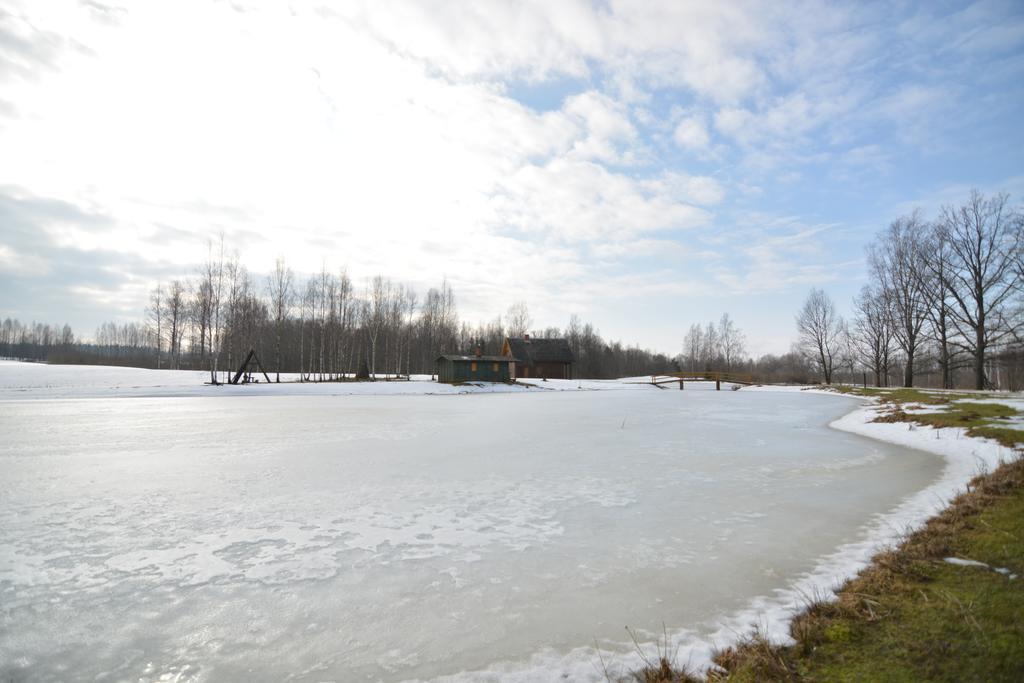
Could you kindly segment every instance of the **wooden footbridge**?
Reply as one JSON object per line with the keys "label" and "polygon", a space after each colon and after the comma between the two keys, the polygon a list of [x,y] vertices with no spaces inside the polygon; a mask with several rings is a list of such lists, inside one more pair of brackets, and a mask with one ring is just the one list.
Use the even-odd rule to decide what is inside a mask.
{"label": "wooden footbridge", "polygon": [[743,385],[750,385],[756,383],[753,375],[741,373],[710,371],[691,371],[687,372],[669,373],[651,376],[651,384],[659,386],[678,382],[680,390],[684,389],[684,383],[698,381],[715,382],[715,390],[720,390],[722,382]]}

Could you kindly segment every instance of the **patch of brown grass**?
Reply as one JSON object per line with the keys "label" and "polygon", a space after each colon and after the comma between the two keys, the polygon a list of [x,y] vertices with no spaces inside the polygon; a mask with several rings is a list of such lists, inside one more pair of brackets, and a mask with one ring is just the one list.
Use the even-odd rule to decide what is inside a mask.
{"label": "patch of brown grass", "polygon": [[871,422],[880,423],[886,423],[907,422],[913,418],[899,408],[894,408],[875,417]]}
{"label": "patch of brown grass", "polygon": [[708,681],[745,680],[797,681],[796,673],[784,657],[783,650],[772,643],[756,628],[753,633],[745,637],[736,645],[717,652],[712,660],[720,669],[708,673]]}
{"label": "patch of brown grass", "polygon": [[702,683],[703,679],[678,666],[664,658],[660,658],[658,662],[647,665],[643,668],[630,674],[630,680],[640,683]]}
{"label": "patch of brown grass", "polygon": [[[663,623],[663,638],[655,644],[656,653],[652,656],[641,645],[635,631],[627,627],[626,629],[634,645],[636,651],[645,664],[640,669],[630,672],[628,676],[616,679],[618,683],[629,681],[636,683],[702,683],[705,679],[688,668],[676,662],[676,651],[670,651],[670,640],[668,636],[667,627]],[[609,682],[613,680],[606,667],[603,667],[605,677]]]}

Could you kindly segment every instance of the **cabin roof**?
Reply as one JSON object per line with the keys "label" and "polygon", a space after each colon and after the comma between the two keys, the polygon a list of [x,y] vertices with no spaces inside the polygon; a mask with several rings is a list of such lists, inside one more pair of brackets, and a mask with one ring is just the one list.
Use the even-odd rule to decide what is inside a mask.
{"label": "cabin roof", "polygon": [[568,340],[564,338],[528,338],[508,337],[507,340],[511,354],[519,361],[531,365],[537,363],[574,363],[574,357]]}

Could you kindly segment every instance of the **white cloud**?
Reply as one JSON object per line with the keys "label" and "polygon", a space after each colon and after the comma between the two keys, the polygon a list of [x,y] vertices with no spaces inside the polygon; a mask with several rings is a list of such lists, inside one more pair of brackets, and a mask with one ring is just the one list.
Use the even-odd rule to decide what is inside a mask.
{"label": "white cloud", "polygon": [[572,156],[581,159],[590,159],[611,163],[620,163],[633,161],[634,155],[631,146],[636,144],[637,132],[630,120],[625,106],[600,93],[589,91],[569,98],[566,102],[563,110],[570,118],[578,120],[585,135],[574,142]]}
{"label": "white cloud", "polygon": [[348,266],[357,280],[378,271],[425,287],[445,276],[473,287],[461,293],[468,317],[492,315],[495,297],[509,296],[524,278],[550,283],[570,282],[583,293],[601,275],[582,257],[588,246],[623,244],[647,234],[707,224],[711,214],[699,206],[717,203],[722,193],[714,181],[668,173],[651,182],[611,168],[644,162],[646,153],[626,104],[594,89],[567,98],[562,108],[540,114],[505,96],[500,83],[454,82],[345,21],[272,8],[239,13],[228,5],[186,2],[133,8],[114,26],[89,24],[90,56],[78,55],[40,86],[20,84],[17,102],[32,115],[12,120],[0,132],[0,183],[13,182],[39,197],[56,197],[113,217],[109,225],[63,226],[54,238],[67,248],[90,249],[105,246],[185,268],[205,256],[205,241],[222,230],[253,272],[264,271],[280,253],[300,272]]}
{"label": "white cloud", "polygon": [[[525,166],[502,182],[493,202],[496,225],[511,226],[535,239],[550,239],[566,242],[617,241],[630,240],[644,234],[672,229],[686,229],[706,224],[710,218],[708,212],[692,205],[693,197],[680,196],[678,179],[671,175],[648,181],[637,181],[610,171],[598,164],[557,158],[544,166]],[[696,193],[706,196],[709,190],[698,181]]]}
{"label": "white cloud", "polygon": [[710,142],[710,137],[705,123],[702,117],[692,116],[682,119],[677,125],[673,134],[673,138],[677,144],[685,149],[696,150],[702,150],[707,148]]}
{"label": "white cloud", "polygon": [[724,187],[714,178],[707,176],[692,176],[675,172],[666,172],[658,177],[645,182],[645,186],[655,193],[669,197],[673,197],[680,201],[706,206],[718,204],[725,198],[726,193]]}
{"label": "white cloud", "polygon": [[541,80],[555,76],[586,77],[593,75],[592,63],[613,72],[625,94],[636,80],[660,86],[684,87],[717,101],[734,101],[764,84],[765,78],[754,53],[768,46],[772,27],[783,19],[774,14],[731,3],[618,2],[602,5],[576,0],[508,4],[500,0],[485,0],[469,5],[453,3],[425,4],[413,1],[351,3],[330,9],[352,24],[366,28],[397,52],[425,62],[453,79],[514,78]]}

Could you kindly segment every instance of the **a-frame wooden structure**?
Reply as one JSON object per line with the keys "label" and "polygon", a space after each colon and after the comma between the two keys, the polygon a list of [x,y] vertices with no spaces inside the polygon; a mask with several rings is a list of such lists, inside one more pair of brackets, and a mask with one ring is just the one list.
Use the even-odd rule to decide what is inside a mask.
{"label": "a-frame wooden structure", "polygon": [[256,369],[264,375],[267,383],[272,383],[257,355],[253,347],[249,352],[237,371],[229,381],[229,384],[239,384],[241,379],[245,378],[247,383],[248,373],[250,363],[254,361]]}

